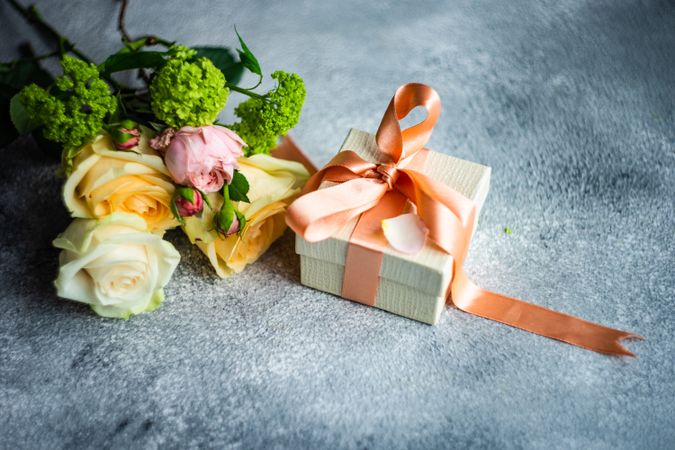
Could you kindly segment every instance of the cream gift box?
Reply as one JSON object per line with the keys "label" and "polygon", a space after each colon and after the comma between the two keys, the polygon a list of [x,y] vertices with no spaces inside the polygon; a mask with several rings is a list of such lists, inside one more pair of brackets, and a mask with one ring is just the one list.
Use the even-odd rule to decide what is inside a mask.
{"label": "cream gift box", "polygon": [[[377,292],[374,306],[393,313],[430,324],[437,323],[446,301],[446,292],[452,278],[453,264],[452,256],[440,250],[427,240],[425,247],[416,254],[404,254],[390,247],[384,249]],[[296,234],[296,250],[301,260],[301,281],[304,285],[339,296],[342,290],[344,267],[350,237],[358,219],[354,219],[345,225],[338,233],[327,239],[312,244]],[[486,166],[430,151],[421,171],[431,178],[448,186],[474,201],[478,214],[488,194],[491,169]],[[340,150],[352,150],[367,161],[376,162],[378,151],[374,135],[360,130],[351,129]]]}
{"label": "cream gift box", "polygon": [[[309,179],[302,193],[286,210],[286,222],[297,234],[296,249],[300,256],[303,284],[358,302],[431,324],[437,323],[448,293],[454,306],[462,311],[591,350],[617,356],[634,355],[619,342],[639,335],[610,328],[480,288],[471,281],[463,269],[463,264],[476,224],[476,220],[488,192],[490,168],[477,164],[431,152],[424,148],[440,115],[440,97],[430,86],[419,83],[407,83],[398,88],[388,106],[375,136],[356,130],[351,131],[337,155]],[[427,111],[426,118],[414,125],[401,130],[400,122],[414,109],[421,106]]]}

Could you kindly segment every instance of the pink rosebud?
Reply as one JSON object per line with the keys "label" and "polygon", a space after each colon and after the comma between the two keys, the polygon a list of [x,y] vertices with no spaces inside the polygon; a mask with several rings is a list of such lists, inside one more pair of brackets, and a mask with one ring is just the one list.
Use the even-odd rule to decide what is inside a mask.
{"label": "pink rosebud", "polygon": [[202,211],[204,202],[201,194],[199,191],[184,187],[179,187],[176,189],[175,200],[176,210],[181,217],[189,217],[198,214]]}
{"label": "pink rosebud", "polygon": [[116,149],[121,150],[129,150],[134,148],[138,145],[140,138],[140,134],[137,130],[121,129],[120,131],[124,133],[132,135],[126,142],[120,143],[116,142],[115,145]]}
{"label": "pink rosebud", "polygon": [[236,133],[224,127],[213,125],[200,127],[182,127],[171,140],[166,150],[165,157],[165,163],[174,181],[179,184],[193,187],[205,192],[215,192],[220,190],[225,183],[230,183],[237,165],[237,158],[243,156],[242,148],[246,145]]}
{"label": "pink rosebud", "polygon": [[240,223],[236,215],[233,218],[232,224],[230,226],[228,230],[224,233],[225,237],[238,233],[240,228]]}
{"label": "pink rosebud", "polygon": [[139,143],[141,134],[136,122],[127,119],[121,122],[118,127],[111,132],[116,150],[129,150],[135,148]]}
{"label": "pink rosebud", "polygon": [[224,237],[227,237],[240,232],[241,228],[245,227],[246,220],[245,216],[237,210],[234,207],[230,200],[226,199],[221,209],[214,217],[214,224],[217,232]]}
{"label": "pink rosebud", "polygon": [[239,232],[240,228],[240,221],[235,213],[232,218],[232,221],[228,229],[226,230],[223,229],[217,217],[216,219],[216,231],[224,237],[230,236]]}

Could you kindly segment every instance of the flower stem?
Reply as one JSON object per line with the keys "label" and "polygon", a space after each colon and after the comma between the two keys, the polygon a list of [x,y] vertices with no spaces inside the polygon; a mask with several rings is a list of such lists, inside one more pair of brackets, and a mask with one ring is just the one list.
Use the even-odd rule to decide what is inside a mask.
{"label": "flower stem", "polygon": [[266,96],[258,94],[247,89],[234,85],[235,84],[226,83],[226,87],[233,91],[241,93],[250,96],[250,97],[259,99],[264,100],[266,99]]}
{"label": "flower stem", "polygon": [[[28,23],[34,25],[36,29],[46,34],[58,44],[58,50],[55,54],[62,56],[66,53],[69,52],[81,59],[91,64],[95,64],[93,60],[76,48],[74,43],[64,36],[60,34],[57,30],[43,19],[36,6],[32,5],[28,7],[24,7],[16,0],[7,0],[14,10],[18,12]],[[119,83],[110,77],[104,77],[116,90],[127,90],[129,89]]]}
{"label": "flower stem", "polygon": [[118,18],[118,30],[122,36],[122,40],[125,44],[131,41],[131,39],[126,29],[125,23],[125,19],[128,2],[127,0],[121,0],[121,4],[119,13]]}
{"label": "flower stem", "polygon": [[125,46],[132,51],[138,51],[142,47],[146,46],[150,46],[161,45],[167,48],[171,47],[175,43],[160,38],[156,36],[152,35],[145,35],[135,39],[126,41],[123,39]]}
{"label": "flower stem", "polygon": [[24,7],[16,0],[7,0],[10,5],[29,23],[32,24],[41,31],[47,34],[49,37],[57,42],[59,46],[59,53],[64,53],[69,51],[81,59],[90,63],[94,63],[91,59],[75,47],[73,43],[61,34],[43,19],[36,6],[32,5],[28,7]]}
{"label": "flower stem", "polygon": [[38,56],[34,56],[24,57],[8,62],[0,62],[0,66],[7,67],[11,67],[15,64],[25,62],[31,62],[35,61],[35,62],[50,58],[55,56],[59,56],[61,54],[60,49],[52,52]]}
{"label": "flower stem", "polygon": [[142,46],[147,46],[162,45],[169,48],[174,43],[165,40],[153,35],[146,35],[133,39],[132,39],[127,30],[125,21],[128,4],[128,0],[120,0],[120,10],[118,15],[117,28],[122,37],[122,42],[134,50],[138,50]]}

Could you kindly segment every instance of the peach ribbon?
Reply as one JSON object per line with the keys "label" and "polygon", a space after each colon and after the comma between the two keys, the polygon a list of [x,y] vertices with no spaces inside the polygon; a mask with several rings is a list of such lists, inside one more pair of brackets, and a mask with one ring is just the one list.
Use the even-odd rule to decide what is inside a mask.
{"label": "peach ribbon", "polygon": [[[429,230],[428,238],[443,251],[453,256],[454,274],[448,289],[449,300],[460,310],[574,345],[610,355],[634,355],[619,343],[625,338],[641,338],[634,334],[614,329],[481,289],[469,280],[463,269],[476,215],[475,203],[447,186],[432,179],[420,172],[427,151],[424,147],[440,114],[440,99],[435,91],[427,85],[413,83],[402,86],[397,90],[384,115],[375,139],[380,152],[378,164],[367,161],[349,149],[338,153],[326,166],[311,177],[299,198],[289,206],[286,217],[289,226],[307,241],[316,242],[329,238],[354,218],[359,218],[351,236],[346,258],[342,292],[343,297],[374,306],[378,285],[383,251],[388,245],[381,229],[381,220],[399,215],[409,202],[415,205],[417,213]],[[402,131],[398,122],[417,106],[425,107],[428,114],[424,121]],[[329,187],[318,188],[325,182],[331,182]]]}

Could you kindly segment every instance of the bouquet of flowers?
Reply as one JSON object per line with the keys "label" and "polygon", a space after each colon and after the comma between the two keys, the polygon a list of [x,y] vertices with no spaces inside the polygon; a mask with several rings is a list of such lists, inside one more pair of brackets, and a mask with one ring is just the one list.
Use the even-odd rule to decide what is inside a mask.
{"label": "bouquet of flowers", "polygon": [[[277,87],[266,93],[255,92],[264,78],[259,62],[237,32],[240,47],[236,54],[224,47],[187,47],[149,35],[132,40],[124,28],[125,1],[120,11],[119,28],[122,33],[122,49],[96,65],[42,19],[35,7],[25,8],[14,0],[8,2],[32,23],[57,38],[59,50],[44,56],[32,56],[0,65],[0,85],[5,106],[19,134],[35,133],[60,147],[64,202],[74,220],[52,243],[61,250],[59,273],[55,283],[59,297],[89,304],[100,316],[122,318],[153,310],[164,300],[163,290],[181,258],[172,244],[162,238],[165,231],[178,226],[202,250],[221,278],[240,271],[255,260],[285,231],[284,209],[298,195],[309,174],[302,164],[270,156],[279,138],[298,122],[305,95],[304,81],[296,74],[279,71],[270,74]],[[225,108],[231,90],[250,97],[233,109],[238,121],[227,125],[217,122],[218,114]],[[59,57],[64,74],[54,78],[38,64],[46,57]],[[120,81],[118,72],[136,71],[144,86],[130,87]],[[259,79],[251,89],[238,84],[247,69]]]}

